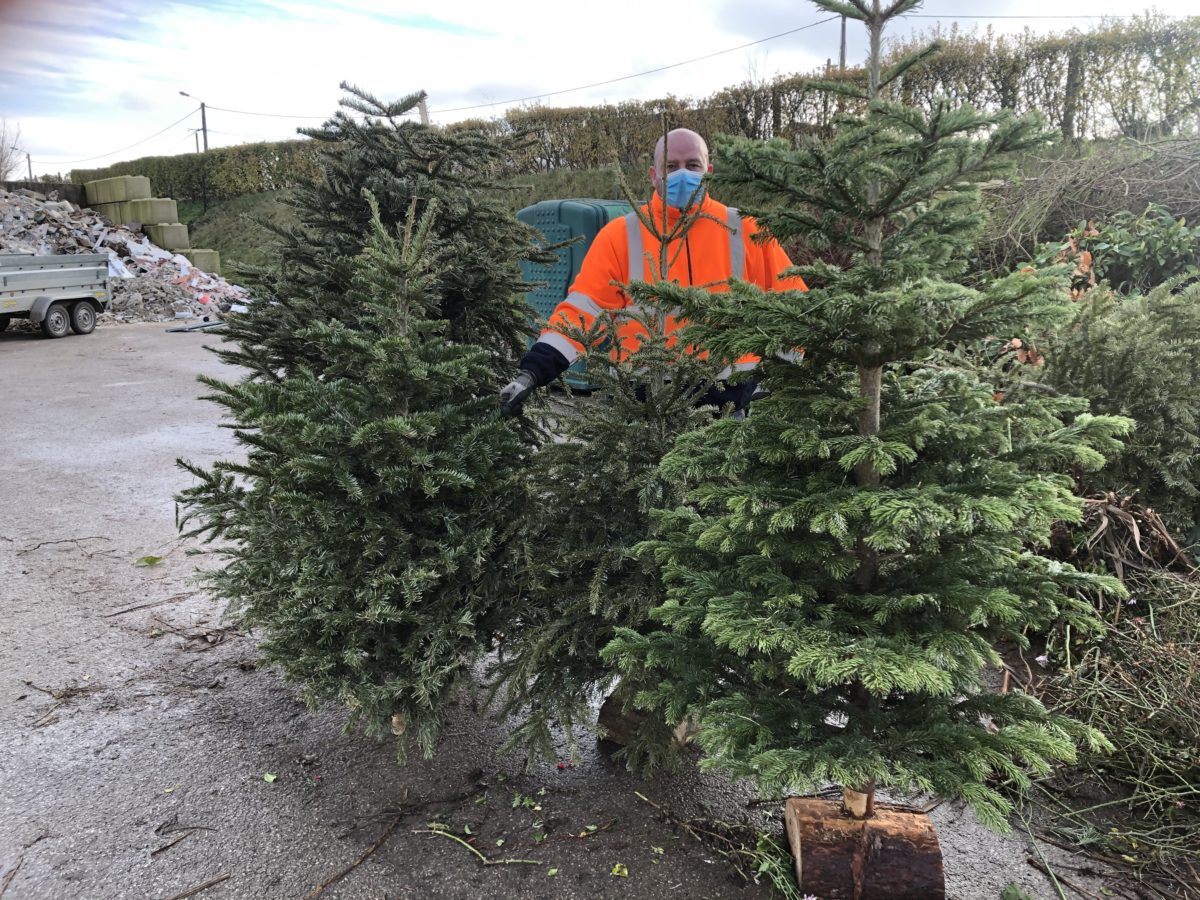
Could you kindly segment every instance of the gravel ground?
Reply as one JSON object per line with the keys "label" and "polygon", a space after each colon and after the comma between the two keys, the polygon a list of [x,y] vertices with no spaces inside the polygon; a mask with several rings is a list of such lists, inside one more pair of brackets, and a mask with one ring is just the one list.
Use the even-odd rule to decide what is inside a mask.
{"label": "gravel ground", "polygon": [[[672,829],[635,791],[677,814],[737,821],[747,816],[748,789],[694,769],[648,780],[634,778],[587,740],[575,767],[546,766],[526,775],[518,758],[497,755],[506,728],[463,701],[453,711],[436,759],[397,767],[391,746],[342,729],[346,716],[336,707],[313,713],[296,701],[296,689],[256,663],[254,636],[240,633],[192,580],[198,562],[176,536],[172,495],[191,479],[174,465],[177,456],[203,463],[236,451],[214,405],[198,400],[197,372],[220,374],[222,366],[202,347],[217,340],[210,333],[166,334],[161,325],[125,325],[53,341],[19,331],[0,335],[0,659],[0,896],[18,898],[170,898],[220,878],[197,896],[209,898],[302,898],[372,851],[362,862],[319,893],[322,898],[655,897],[769,897],[769,891],[734,877],[719,855]],[[1032,851],[1022,835],[997,836],[948,803],[933,812],[944,852],[949,897],[996,900],[1011,882],[1038,898],[1057,896],[1047,881],[1026,862]],[[430,822],[443,822],[488,855],[535,859],[541,864],[481,865],[468,848],[426,831]],[[1054,847],[1042,848],[1052,863],[1087,866]],[[1072,880],[1099,894],[1102,882],[1070,868]],[[164,557],[156,565],[136,565],[146,556]],[[611,874],[619,862],[629,876]]]}

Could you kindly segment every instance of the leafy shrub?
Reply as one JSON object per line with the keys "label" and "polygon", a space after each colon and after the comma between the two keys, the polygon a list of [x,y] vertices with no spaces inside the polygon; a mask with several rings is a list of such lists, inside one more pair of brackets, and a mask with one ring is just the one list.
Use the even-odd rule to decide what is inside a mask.
{"label": "leafy shrub", "polygon": [[1174,276],[1200,274],[1200,226],[1188,226],[1183,218],[1176,218],[1163,207],[1151,203],[1140,216],[1123,210],[1099,225],[1089,221],[1079,225],[1068,235],[1066,246],[1044,246],[1035,261],[1042,266],[1057,261],[1075,261],[1077,266],[1072,287],[1079,294],[1103,279],[1117,291],[1146,291]]}

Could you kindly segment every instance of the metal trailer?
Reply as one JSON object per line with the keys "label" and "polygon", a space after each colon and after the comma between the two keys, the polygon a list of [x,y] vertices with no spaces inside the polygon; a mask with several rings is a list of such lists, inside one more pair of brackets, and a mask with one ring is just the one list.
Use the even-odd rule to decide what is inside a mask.
{"label": "metal trailer", "polygon": [[97,315],[106,309],[110,301],[108,282],[108,256],[104,254],[82,254],[41,256],[29,254],[0,254],[0,331],[5,330],[12,319],[26,318],[41,326],[43,333],[50,337],[63,337],[73,330],[80,335],[94,331]]}

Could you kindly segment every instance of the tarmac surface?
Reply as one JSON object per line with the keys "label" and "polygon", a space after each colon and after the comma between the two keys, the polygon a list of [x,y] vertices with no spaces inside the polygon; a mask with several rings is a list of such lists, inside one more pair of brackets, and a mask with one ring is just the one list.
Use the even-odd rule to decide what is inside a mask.
{"label": "tarmac surface", "polygon": [[[573,766],[545,765],[525,774],[521,757],[498,755],[506,725],[474,710],[468,696],[453,710],[434,759],[397,766],[392,746],[344,729],[345,712],[332,706],[313,713],[297,701],[295,687],[256,663],[254,636],[241,632],[191,578],[198,567],[214,561],[189,555],[176,530],[173,494],[191,482],[176,457],[202,464],[239,452],[195,375],[234,375],[203,347],[218,341],[211,333],[168,334],[162,325],[123,325],[52,341],[26,331],[0,334],[0,895],[9,900],[32,898],[172,898],[208,884],[192,897],[215,898],[766,898],[772,893],[735,875],[720,854],[671,825],[642,795],[678,817],[752,822],[783,835],[777,804],[751,805],[751,788],[693,768],[648,780],[635,777],[586,739]],[[1038,856],[1021,832],[996,836],[961,808],[945,803],[931,813],[943,847],[949,898],[997,900],[1011,883],[1038,899],[1058,896],[1026,859]],[[1088,865],[1053,846],[1040,848],[1052,865],[1067,864],[1073,881],[1099,894],[1103,883],[1078,870]],[[472,847],[490,858],[538,861],[483,866]],[[428,831],[439,822],[470,846]]]}

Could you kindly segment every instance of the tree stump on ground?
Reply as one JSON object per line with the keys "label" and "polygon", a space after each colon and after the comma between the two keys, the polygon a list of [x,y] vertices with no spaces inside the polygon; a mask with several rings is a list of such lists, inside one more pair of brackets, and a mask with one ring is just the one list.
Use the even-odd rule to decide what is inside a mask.
{"label": "tree stump on ground", "polygon": [[945,891],[942,855],[936,833],[926,814],[877,804],[873,817],[858,820],[845,813],[840,802],[806,798],[788,798],[785,807],[786,830],[801,891],[828,900],[851,898],[855,900],[945,900]]}
{"label": "tree stump on ground", "polygon": [[[619,685],[616,690],[605,699],[599,711],[597,723],[602,733],[603,739],[621,746],[627,746],[648,717],[644,712],[627,706],[628,699]],[[690,720],[686,720],[673,728],[673,739],[677,745],[682,746],[688,743],[698,730],[696,724]]]}

